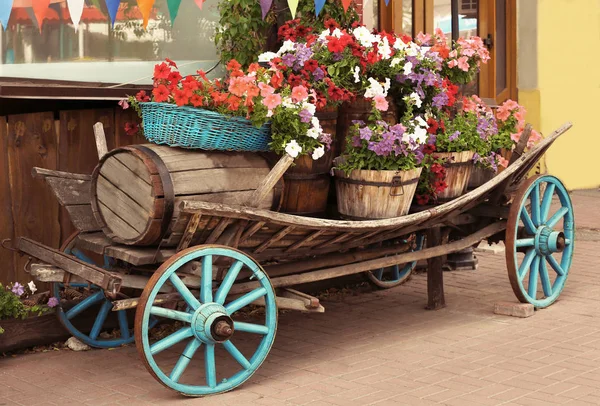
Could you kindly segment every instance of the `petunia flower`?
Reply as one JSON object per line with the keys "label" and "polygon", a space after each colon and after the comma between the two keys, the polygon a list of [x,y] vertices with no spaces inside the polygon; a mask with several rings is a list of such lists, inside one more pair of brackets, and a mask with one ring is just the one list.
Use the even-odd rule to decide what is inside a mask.
{"label": "petunia flower", "polygon": [[298,144],[296,140],[292,140],[285,146],[285,150],[291,157],[296,158],[302,151],[302,147]]}
{"label": "petunia flower", "polygon": [[59,305],[59,300],[55,297],[50,297],[47,303],[47,306],[51,308],[53,308]]}
{"label": "petunia flower", "polygon": [[317,160],[323,156],[325,152],[324,147],[322,146],[320,146],[313,151],[312,158],[313,160]]}
{"label": "petunia flower", "polygon": [[34,282],[32,281],[31,280],[28,284],[28,287],[32,294],[33,294],[38,290]]}
{"label": "petunia flower", "polygon": [[19,283],[20,282],[15,282],[12,287],[11,292],[20,297],[24,292],[24,286]]}

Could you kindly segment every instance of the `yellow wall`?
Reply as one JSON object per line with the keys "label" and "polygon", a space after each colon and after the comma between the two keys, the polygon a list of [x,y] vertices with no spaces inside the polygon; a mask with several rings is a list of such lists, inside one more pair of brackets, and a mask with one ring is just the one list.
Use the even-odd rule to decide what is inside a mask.
{"label": "yellow wall", "polygon": [[[571,121],[575,126],[555,143],[546,156],[546,165],[549,173],[562,179],[569,189],[600,187],[600,0],[538,0],[537,39],[538,58],[537,63],[537,96],[535,89],[524,89],[519,94],[520,99],[535,117],[535,98],[539,96],[539,122],[542,133],[547,135],[566,121]],[[525,46],[524,42],[520,41],[520,46]]]}

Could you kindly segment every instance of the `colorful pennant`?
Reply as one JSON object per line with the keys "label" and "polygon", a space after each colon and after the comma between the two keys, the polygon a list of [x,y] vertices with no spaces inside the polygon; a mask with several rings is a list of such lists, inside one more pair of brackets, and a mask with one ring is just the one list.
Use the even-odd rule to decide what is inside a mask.
{"label": "colorful pennant", "polygon": [[143,18],[143,24],[144,30],[147,26],[149,21],[150,14],[154,4],[155,0],[137,0],[138,7],[140,10],[142,14]]}
{"label": "colorful pennant", "polygon": [[5,30],[6,30],[10,16],[13,2],[13,0],[7,0],[0,3],[0,22]]}
{"label": "colorful pennant", "polygon": [[273,1],[274,0],[260,0],[260,4],[262,13],[262,19],[264,20],[272,5]]}
{"label": "colorful pennant", "polygon": [[316,16],[318,16],[325,4],[326,0],[314,0],[315,2],[315,8]]}
{"label": "colorful pennant", "polygon": [[[345,12],[347,12],[348,9],[350,5],[352,0],[342,0],[342,4]],[[390,0],[386,0],[388,1]]]}
{"label": "colorful pennant", "polygon": [[50,5],[51,0],[32,0],[32,6],[38,25],[40,31],[41,33],[43,22],[47,12]]}
{"label": "colorful pennant", "polygon": [[295,17],[298,5],[299,0],[287,0],[288,5],[292,16],[292,19],[295,19]]}
{"label": "colorful pennant", "polygon": [[119,8],[120,2],[120,0],[105,0],[105,1],[110,18],[113,26],[116,20],[117,14]]}
{"label": "colorful pennant", "polygon": [[205,0],[195,0],[196,5],[197,5],[201,10],[204,2],[204,1]]}
{"label": "colorful pennant", "polygon": [[79,30],[78,29],[81,18],[83,11],[85,0],[67,0],[67,4],[70,16],[74,26],[75,31]]}
{"label": "colorful pennant", "polygon": [[167,4],[169,12],[171,23],[172,27],[177,16],[178,12],[181,2],[181,0],[167,0]]}

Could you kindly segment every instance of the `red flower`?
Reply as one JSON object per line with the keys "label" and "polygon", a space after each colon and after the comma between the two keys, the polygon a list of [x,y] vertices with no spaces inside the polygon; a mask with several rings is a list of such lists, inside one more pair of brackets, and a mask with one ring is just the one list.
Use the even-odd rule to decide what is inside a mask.
{"label": "red flower", "polygon": [[381,58],[377,51],[374,50],[374,51],[369,52],[367,55],[367,63],[370,64],[374,64],[380,60]]}
{"label": "red flower", "polygon": [[234,95],[230,95],[228,99],[227,98],[227,102],[229,110],[233,111],[237,111],[239,109],[240,103],[242,99],[241,98]]}
{"label": "red flower", "polygon": [[177,67],[176,63],[172,60],[168,58],[165,59],[165,60],[171,68],[172,67],[178,68]]}
{"label": "red flower", "polygon": [[257,63],[251,63],[248,68],[248,72],[256,72],[260,69],[260,65]]}
{"label": "red flower", "polygon": [[183,106],[189,103],[189,97],[186,91],[176,89],[173,94],[174,100],[178,107],[179,106]]}
{"label": "red flower", "polygon": [[406,44],[407,44],[412,41],[412,40],[411,36],[407,35],[408,34],[404,34],[399,38]]}
{"label": "red flower", "polygon": [[438,194],[442,192],[446,189],[447,189],[448,185],[446,182],[447,181],[439,180],[434,183],[434,186],[436,194]]}
{"label": "red flower", "polygon": [[334,86],[330,86],[328,89],[328,94],[329,98],[335,101],[343,100],[346,96],[346,95],[343,90],[339,88]]}
{"label": "red flower", "polygon": [[207,77],[205,72],[202,70],[197,70],[197,74],[205,81],[209,81],[208,77]]}
{"label": "red flower", "polygon": [[428,126],[427,132],[430,134],[436,134],[439,127],[439,125],[437,121],[434,118],[430,117],[427,121]]}
{"label": "red flower", "polygon": [[125,124],[124,129],[126,134],[131,136],[137,134],[139,130],[139,127],[137,123],[128,122],[126,123]]}
{"label": "red flower", "polygon": [[203,101],[201,96],[197,94],[193,94],[191,98],[190,99],[190,103],[195,107],[199,107],[203,105]]}
{"label": "red flower", "polygon": [[182,78],[181,74],[179,72],[173,71],[168,75],[167,80],[173,85],[179,84]]}
{"label": "red flower", "polygon": [[154,101],[157,102],[164,102],[168,101],[170,94],[170,92],[166,86],[161,84],[157,87],[153,89],[152,93],[154,97]]}
{"label": "red flower", "polygon": [[333,19],[331,18],[329,18],[325,20],[324,24],[325,28],[327,28],[331,30],[334,30],[335,28],[339,28],[339,24]]}
{"label": "red flower", "polygon": [[436,146],[432,144],[426,144],[423,149],[423,152],[426,154],[431,154],[436,151]]}
{"label": "red flower", "polygon": [[312,73],[318,67],[318,63],[317,61],[313,59],[310,59],[304,63],[304,68]]}
{"label": "red flower", "polygon": [[416,195],[417,204],[420,205],[426,205],[429,201],[429,196],[427,195]]}
{"label": "red flower", "polygon": [[150,97],[147,94],[145,90],[141,90],[141,91],[137,93],[135,97],[138,102],[146,102],[150,101]]}
{"label": "red flower", "polygon": [[433,163],[431,167],[431,172],[433,172],[435,174],[439,173],[446,170],[445,169],[442,165],[441,165],[438,163]]}
{"label": "red flower", "polygon": [[160,79],[167,79],[171,71],[170,67],[165,63],[163,61],[163,63],[155,65],[154,74],[154,78],[155,80]]}
{"label": "red flower", "polygon": [[234,59],[232,59],[228,62],[227,66],[227,70],[232,71],[236,71],[241,69],[241,64]]}
{"label": "red flower", "polygon": [[282,73],[279,70],[272,75],[270,82],[270,84],[273,88],[277,89],[281,87],[283,83],[284,78]]}
{"label": "red flower", "polygon": [[328,42],[327,46],[329,51],[333,53],[339,52],[343,52],[345,45],[338,38],[330,36],[327,37]]}

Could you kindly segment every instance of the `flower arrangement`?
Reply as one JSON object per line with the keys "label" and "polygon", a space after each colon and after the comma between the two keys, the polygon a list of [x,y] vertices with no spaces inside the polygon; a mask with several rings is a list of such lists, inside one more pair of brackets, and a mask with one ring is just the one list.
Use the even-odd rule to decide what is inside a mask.
{"label": "flower arrangement", "polygon": [[[38,304],[31,300],[33,295],[37,290],[35,283],[31,281],[25,286],[18,282],[5,286],[0,285],[0,320],[12,318],[17,318],[24,319],[33,315],[39,316],[50,311],[54,307],[58,305],[58,299],[54,297],[50,297],[45,304]],[[0,326],[0,334],[5,332]]]}
{"label": "flower arrangement", "polygon": [[[500,148],[511,149],[518,143],[525,126],[525,119],[526,109],[514,101],[509,99],[499,106],[496,111],[496,115],[498,130],[497,134],[493,138],[492,150],[499,150]],[[536,143],[541,140],[540,134],[535,131],[532,131],[528,141],[527,147],[530,148]]]}

